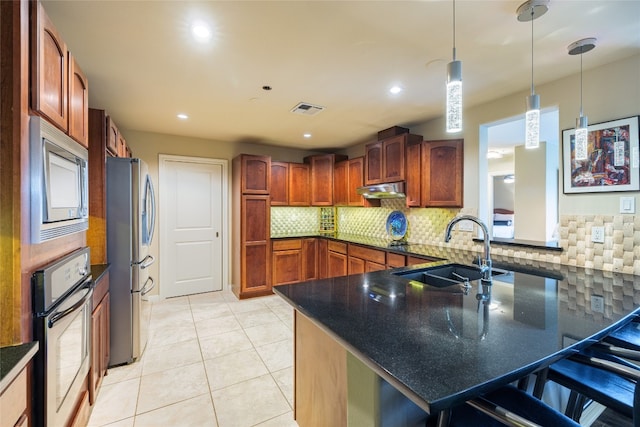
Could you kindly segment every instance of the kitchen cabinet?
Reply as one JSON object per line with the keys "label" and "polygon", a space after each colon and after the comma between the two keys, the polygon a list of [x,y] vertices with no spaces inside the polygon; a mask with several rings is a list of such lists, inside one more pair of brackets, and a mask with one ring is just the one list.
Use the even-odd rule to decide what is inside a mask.
{"label": "kitchen cabinet", "polygon": [[271,184],[270,188],[271,204],[273,206],[286,206],[289,202],[289,164],[286,162],[279,162],[271,161]]}
{"label": "kitchen cabinet", "polygon": [[2,393],[0,396],[0,426],[27,427],[30,425],[27,400],[28,396],[28,385],[27,372],[28,368],[25,367],[16,377]]}
{"label": "kitchen cabinet", "polygon": [[318,278],[317,267],[318,260],[317,241],[319,239],[311,238],[302,239],[302,281],[317,279]]}
{"label": "kitchen cabinet", "polygon": [[68,69],[67,46],[45,11],[41,2],[31,2],[32,35],[31,58],[31,100],[32,108],[40,113],[64,131],[68,131]]}
{"label": "kitchen cabinet", "polygon": [[364,206],[364,198],[356,192],[357,188],[363,186],[364,180],[364,157],[357,157],[357,158],[341,161],[336,163],[334,169],[334,205],[339,206]]}
{"label": "kitchen cabinet", "polygon": [[384,251],[353,244],[348,244],[348,275],[382,270],[386,269],[386,252]]}
{"label": "kitchen cabinet", "polygon": [[365,165],[364,169],[365,179],[365,185],[369,185],[393,182],[405,181],[406,171],[405,163],[406,155],[405,148],[410,145],[414,145],[422,142],[422,136],[405,133],[372,143],[366,145],[365,150]]}
{"label": "kitchen cabinet", "polygon": [[295,283],[302,281],[303,261],[302,239],[287,239],[285,240],[274,240],[272,243],[272,285]]}
{"label": "kitchen cabinet", "polygon": [[232,290],[237,297],[241,299],[256,296],[268,295],[272,293],[270,222],[270,198],[271,162],[270,157],[241,154],[233,159],[232,172],[232,217],[238,219],[232,222]]}
{"label": "kitchen cabinet", "polygon": [[117,156],[120,157],[127,157],[127,146],[126,141],[123,135],[119,132],[118,134],[117,145]]}
{"label": "kitchen cabinet", "polygon": [[257,194],[266,195],[270,194],[271,174],[271,160],[269,156],[260,156],[243,154],[238,156],[239,160],[238,167],[241,167],[240,181],[242,194]]}
{"label": "kitchen cabinet", "polygon": [[440,259],[425,257],[407,256],[407,264],[405,265],[410,266],[420,264],[438,262],[436,261],[441,261]]}
{"label": "kitchen cabinet", "polygon": [[404,255],[389,252],[388,254],[387,252],[387,266],[389,269],[403,267],[407,265],[407,257]]}
{"label": "kitchen cabinet", "polygon": [[117,127],[113,121],[110,116],[106,116],[106,127],[107,125],[106,133],[107,131],[105,143],[107,151],[113,156],[118,156],[118,138],[119,132]]}
{"label": "kitchen cabinet", "polygon": [[304,162],[310,165],[311,173],[310,185],[311,193],[311,206],[332,206],[334,203],[333,191],[334,179],[334,169],[335,163],[346,159],[346,156],[330,154],[324,155],[317,155],[305,157]]}
{"label": "kitchen cabinet", "polygon": [[327,277],[335,277],[347,275],[348,267],[347,245],[348,244],[331,240],[328,242],[327,265]]}
{"label": "kitchen cabinet", "polygon": [[463,169],[464,165],[463,148],[463,139],[456,140],[426,141],[422,142],[422,206],[429,207],[463,207]]}
{"label": "kitchen cabinet", "polygon": [[310,167],[308,164],[294,163],[289,163],[288,182],[289,206],[311,206],[311,195],[309,190],[310,180]]}
{"label": "kitchen cabinet", "polygon": [[413,140],[413,141],[408,142],[405,151],[406,154],[405,159],[405,201],[407,207],[421,207],[422,196],[421,192],[422,188],[422,172],[423,174],[421,151],[422,153],[422,141]]}
{"label": "kitchen cabinet", "polygon": [[70,53],[68,53],[69,75],[69,96],[68,103],[69,127],[68,132],[71,137],[87,148],[89,143],[89,130],[88,117],[89,113],[88,98],[88,81],[78,64],[75,57]]}
{"label": "kitchen cabinet", "polygon": [[109,273],[107,270],[98,280],[95,285],[93,297],[93,305],[91,329],[92,348],[91,349],[91,367],[89,373],[89,402],[92,406],[97,399],[97,395],[103,379],[107,372],[110,354],[110,306],[109,283]]}
{"label": "kitchen cabinet", "polygon": [[317,271],[318,279],[328,278],[328,243],[327,239],[321,238],[317,240]]}

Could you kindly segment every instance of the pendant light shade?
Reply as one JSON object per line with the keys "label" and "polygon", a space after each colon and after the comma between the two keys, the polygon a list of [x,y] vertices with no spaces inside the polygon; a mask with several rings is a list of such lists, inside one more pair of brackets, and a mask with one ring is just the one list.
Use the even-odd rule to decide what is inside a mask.
{"label": "pendant light shade", "polygon": [[521,5],[517,10],[517,17],[518,21],[523,22],[531,21],[531,95],[526,98],[527,111],[525,115],[525,148],[530,149],[539,147],[540,123],[540,98],[535,92],[534,88],[533,69],[533,39],[533,21],[547,12],[548,8],[548,0],[529,0]]}
{"label": "pendant light shade", "polygon": [[453,0],[453,61],[448,64],[447,69],[446,102],[446,132],[451,133],[462,131],[462,65],[461,61],[456,60],[455,33],[455,0]]}
{"label": "pendant light shade", "polygon": [[588,121],[587,117],[583,115],[582,86],[582,54],[588,52],[594,48],[596,40],[595,38],[586,38],[575,42],[568,46],[568,53],[571,55],[581,55],[580,66],[580,114],[576,121],[576,127],[574,145],[574,156],[575,160],[583,161],[588,159]]}

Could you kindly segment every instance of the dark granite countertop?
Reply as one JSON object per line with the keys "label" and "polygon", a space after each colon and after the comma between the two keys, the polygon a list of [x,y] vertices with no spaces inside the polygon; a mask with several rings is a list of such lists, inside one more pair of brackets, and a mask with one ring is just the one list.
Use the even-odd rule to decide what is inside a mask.
{"label": "dark granite countertop", "polygon": [[92,264],[91,267],[92,280],[97,283],[104,274],[110,268],[110,264],[106,263],[108,264]]}
{"label": "dark granite countertop", "polygon": [[[333,337],[383,378],[428,412],[439,411],[516,379],[569,354],[627,321],[640,306],[640,277],[557,265],[540,265],[530,262],[523,265],[503,260],[495,264],[510,271],[494,278],[491,294],[491,304],[479,303],[475,296],[483,292],[479,281],[471,282],[472,288],[465,296],[458,287],[442,289],[416,283],[387,271],[368,273],[274,287],[274,291]],[[423,254],[469,264],[473,254],[468,252],[420,248]],[[423,266],[398,269],[392,272],[411,271]]]}
{"label": "dark granite countertop", "polygon": [[2,393],[24,368],[37,352],[39,347],[38,341],[12,346],[0,347],[0,393]]}

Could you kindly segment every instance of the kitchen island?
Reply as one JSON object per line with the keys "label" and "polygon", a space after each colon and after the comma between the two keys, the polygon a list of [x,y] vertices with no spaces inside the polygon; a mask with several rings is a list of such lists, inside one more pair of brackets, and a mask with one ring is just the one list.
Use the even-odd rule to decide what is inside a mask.
{"label": "kitchen island", "polygon": [[[565,267],[548,275],[544,269],[531,268],[525,272],[518,266],[494,278],[490,297],[479,281],[472,281],[468,293],[458,286],[444,289],[421,284],[397,273],[426,268],[421,266],[326,279],[274,287],[275,291],[295,308],[295,361],[296,417],[302,427],[307,425],[302,417],[310,413],[315,417],[323,417],[322,408],[332,412],[335,425],[351,425],[352,399],[369,400],[357,410],[371,411],[369,422],[379,426],[389,408],[411,408],[411,405],[385,405],[382,391],[363,396],[373,383],[383,390],[388,384],[426,413],[434,414],[536,371],[604,336],[613,329],[625,323],[640,306],[640,277]],[[343,391],[322,395],[322,384],[328,379],[328,387]],[[372,381],[366,370],[378,378]],[[322,398],[320,404],[315,401],[319,394]],[[351,388],[360,390],[359,395],[352,392]]]}

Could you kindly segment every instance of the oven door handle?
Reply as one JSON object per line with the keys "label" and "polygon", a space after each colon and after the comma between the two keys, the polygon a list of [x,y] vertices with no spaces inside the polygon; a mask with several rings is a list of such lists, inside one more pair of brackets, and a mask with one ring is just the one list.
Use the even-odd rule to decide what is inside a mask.
{"label": "oven door handle", "polygon": [[[141,296],[143,296],[150,292],[155,286],[155,282],[153,278],[152,277],[148,277],[143,287],[140,291]],[[147,285],[150,281],[151,283],[151,284],[149,288],[147,290]]]}
{"label": "oven door handle", "polygon": [[48,322],[48,327],[51,328],[59,321],[70,314],[79,309],[91,298],[93,291],[91,285],[91,281],[82,289],[87,289],[87,291],[83,298],[77,302],[72,306],[62,311],[52,314]]}

